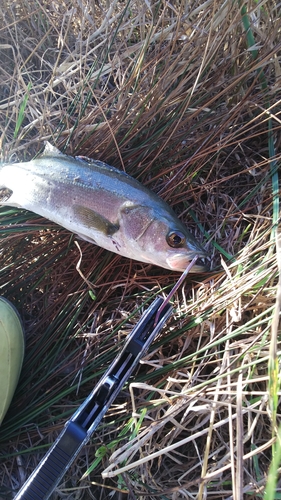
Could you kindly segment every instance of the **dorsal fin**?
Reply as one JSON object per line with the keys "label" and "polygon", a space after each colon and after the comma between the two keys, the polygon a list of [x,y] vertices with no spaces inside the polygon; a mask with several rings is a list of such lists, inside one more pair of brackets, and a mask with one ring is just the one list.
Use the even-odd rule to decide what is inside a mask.
{"label": "dorsal fin", "polygon": [[68,155],[63,154],[60,150],[47,141],[46,140],[44,150],[41,156],[42,157],[61,157],[63,156],[64,157]]}

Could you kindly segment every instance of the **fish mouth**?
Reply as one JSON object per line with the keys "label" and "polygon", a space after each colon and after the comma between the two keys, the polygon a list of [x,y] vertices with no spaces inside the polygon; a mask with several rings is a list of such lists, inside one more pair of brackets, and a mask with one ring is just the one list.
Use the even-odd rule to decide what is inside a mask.
{"label": "fish mouth", "polygon": [[194,274],[195,273],[200,273],[205,272],[209,270],[209,266],[207,262],[207,257],[205,253],[199,252],[192,252],[192,254],[174,254],[168,257],[166,261],[170,269],[181,272],[185,271],[185,270],[188,265],[197,254],[199,257],[196,262],[192,267],[189,272]]}

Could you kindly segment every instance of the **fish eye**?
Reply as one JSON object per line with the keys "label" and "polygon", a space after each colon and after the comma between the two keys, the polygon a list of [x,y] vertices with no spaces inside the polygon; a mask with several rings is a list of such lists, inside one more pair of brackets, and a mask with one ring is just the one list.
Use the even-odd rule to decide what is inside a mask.
{"label": "fish eye", "polygon": [[182,247],[185,243],[185,238],[184,234],[180,231],[171,231],[167,236],[166,238],[168,245],[174,248],[178,248]]}

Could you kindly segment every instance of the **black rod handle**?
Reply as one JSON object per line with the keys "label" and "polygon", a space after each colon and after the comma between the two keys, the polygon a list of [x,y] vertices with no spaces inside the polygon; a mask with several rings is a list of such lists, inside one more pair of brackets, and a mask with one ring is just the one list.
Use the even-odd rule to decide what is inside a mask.
{"label": "black rod handle", "polygon": [[57,439],[44,458],[37,467],[15,497],[15,500],[46,500],[48,499],[71,464],[87,439],[87,431],[74,422],[69,421],[66,426]]}

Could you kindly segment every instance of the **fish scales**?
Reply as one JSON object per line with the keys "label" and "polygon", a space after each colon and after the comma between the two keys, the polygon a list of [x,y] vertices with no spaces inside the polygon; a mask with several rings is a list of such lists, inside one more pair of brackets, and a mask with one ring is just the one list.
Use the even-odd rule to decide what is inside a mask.
{"label": "fish scales", "polygon": [[[62,153],[56,148],[47,142],[43,155],[29,162],[7,164],[0,168],[0,205],[8,205],[26,209],[52,220],[86,240],[126,257],[182,272],[195,255],[205,259],[206,253],[188,230],[180,221],[166,202],[129,175],[100,161],[81,157],[74,158]],[[192,267],[192,272],[202,272],[206,267],[200,263]]]}

